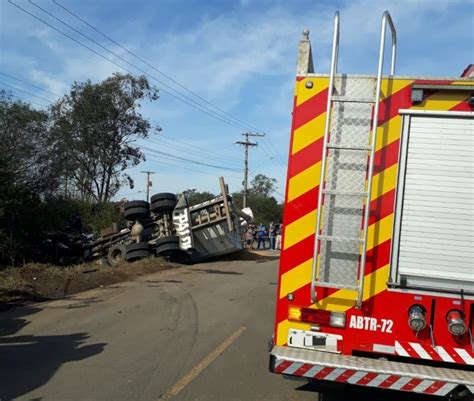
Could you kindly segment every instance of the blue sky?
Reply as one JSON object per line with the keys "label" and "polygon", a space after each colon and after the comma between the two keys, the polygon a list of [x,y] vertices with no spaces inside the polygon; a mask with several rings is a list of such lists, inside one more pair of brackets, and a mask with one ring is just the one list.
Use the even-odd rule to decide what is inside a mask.
{"label": "blue sky", "polygon": [[[315,70],[325,74],[328,70],[333,13],[338,8],[341,14],[340,72],[372,74],[376,68],[381,14],[386,8],[390,11],[397,28],[399,45],[397,75],[459,76],[466,65],[474,61],[474,1],[440,0],[269,1],[265,0],[218,1],[124,0],[57,0],[62,4],[140,56],[161,71],[232,116],[267,134],[266,139],[258,139],[259,147],[250,150],[250,168],[252,174],[262,173],[278,180],[277,199],[282,199],[284,191],[297,46],[303,28],[310,28]],[[162,91],[160,100],[153,103],[143,102],[142,112],[153,124],[158,123],[164,131],[142,145],[167,154],[227,168],[226,170],[162,157],[148,151],[147,161],[129,172],[135,179],[135,189],[123,188],[120,194],[132,198],[144,198],[145,178],[141,170],[155,170],[153,192],[178,192],[188,188],[218,192],[218,175],[224,175],[232,191],[241,190],[243,149],[235,144],[245,128],[232,126],[195,109]],[[120,69],[12,6],[7,0],[0,0],[0,71],[40,86],[58,95],[64,94],[73,81],[101,80]],[[150,82],[169,92],[169,86],[183,93],[182,88],[132,57],[69,15],[50,0],[33,0],[39,5],[150,74]],[[42,104],[55,100],[56,95],[36,89],[0,74],[0,88],[10,89],[6,84],[15,86],[14,95]],[[105,55],[103,50],[43,13],[26,0],[13,0],[19,5]],[[134,70],[109,54],[110,58],[129,69]]]}

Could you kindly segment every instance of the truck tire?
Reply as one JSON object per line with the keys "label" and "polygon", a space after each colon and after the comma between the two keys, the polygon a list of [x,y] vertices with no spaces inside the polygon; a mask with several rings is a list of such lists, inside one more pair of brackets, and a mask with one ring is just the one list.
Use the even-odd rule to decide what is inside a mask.
{"label": "truck tire", "polygon": [[168,213],[173,211],[176,205],[177,201],[176,196],[171,193],[159,193],[151,196],[151,211],[154,213]]}
{"label": "truck tire", "polygon": [[149,247],[149,244],[145,242],[138,242],[140,243],[136,243],[127,245],[126,250],[126,260],[129,262],[145,258],[150,257],[152,254]]}
{"label": "truck tire", "polygon": [[163,256],[167,257],[177,253],[181,252],[179,245],[179,236],[167,236],[157,240],[155,246],[155,251],[157,255]]}
{"label": "truck tire", "polygon": [[132,221],[141,220],[145,220],[149,218],[150,212],[150,208],[148,202],[144,201],[136,200],[138,201],[131,201],[124,205],[124,216],[126,220]]}
{"label": "truck tire", "polygon": [[107,253],[107,262],[113,267],[114,267],[118,266],[121,262],[126,260],[126,257],[127,251],[125,246],[121,244],[116,244],[109,248],[108,252]]}

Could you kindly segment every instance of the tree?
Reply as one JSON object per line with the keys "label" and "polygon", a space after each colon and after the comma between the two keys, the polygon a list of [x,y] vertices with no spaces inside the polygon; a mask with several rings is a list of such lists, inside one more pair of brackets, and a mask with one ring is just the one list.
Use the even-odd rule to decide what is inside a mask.
{"label": "tree", "polygon": [[48,143],[48,137],[49,117],[47,112],[33,109],[29,104],[18,101],[13,101],[5,91],[0,91],[0,264],[15,264],[20,258],[27,258],[36,252],[35,248],[41,242],[41,214],[37,212],[41,207],[42,200],[57,189],[57,172],[54,157],[51,157],[51,149]]}
{"label": "tree", "polygon": [[[247,206],[251,208],[254,214],[254,219],[257,224],[261,222],[267,225],[271,222],[277,223],[282,221],[282,212],[283,208],[271,194],[275,191],[277,180],[266,176],[262,174],[257,174],[251,182],[251,186],[247,200]],[[238,208],[242,208],[243,200],[243,192],[238,192],[233,194],[233,199],[235,204]]]}
{"label": "tree", "polygon": [[140,163],[146,157],[134,143],[138,139],[148,138],[151,125],[139,112],[140,101],[144,99],[158,100],[158,89],[151,86],[145,76],[137,77],[117,73],[103,81],[95,84],[90,81],[73,84],[69,93],[52,106],[52,143],[60,161],[66,196],[73,188],[80,198],[102,202],[108,201],[119,189],[122,184],[131,181],[125,170]]}
{"label": "tree", "polygon": [[189,205],[195,205],[212,199],[216,197],[216,195],[206,191],[199,191],[196,189],[188,189],[184,191],[186,195],[188,202]]}
{"label": "tree", "polygon": [[265,197],[269,197],[274,193],[276,184],[277,184],[277,180],[273,178],[270,178],[262,174],[257,174],[251,182],[251,187],[249,192],[252,194],[259,195]]}

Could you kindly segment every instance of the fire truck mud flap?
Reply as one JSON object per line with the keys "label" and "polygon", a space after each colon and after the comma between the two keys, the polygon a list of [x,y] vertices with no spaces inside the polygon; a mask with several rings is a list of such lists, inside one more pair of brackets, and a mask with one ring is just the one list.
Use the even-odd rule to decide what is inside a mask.
{"label": "fire truck mud flap", "polygon": [[419,393],[445,397],[455,394],[465,394],[465,400],[471,400],[474,393],[474,372],[463,370],[436,367],[360,357],[343,355],[334,353],[295,348],[286,346],[274,346],[270,354],[270,371],[289,376],[297,376],[310,380],[322,380],[362,386],[376,387],[393,390]]}

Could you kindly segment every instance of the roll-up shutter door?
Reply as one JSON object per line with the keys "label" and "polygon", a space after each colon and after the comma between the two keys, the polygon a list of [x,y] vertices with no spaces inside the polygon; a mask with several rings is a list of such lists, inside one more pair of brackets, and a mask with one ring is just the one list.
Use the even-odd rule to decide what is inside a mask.
{"label": "roll-up shutter door", "polygon": [[474,288],[474,122],[473,118],[459,117],[411,116],[410,121],[404,181],[404,191],[399,238],[398,263],[398,274],[408,277],[408,282],[435,287],[464,289],[471,292]]}

